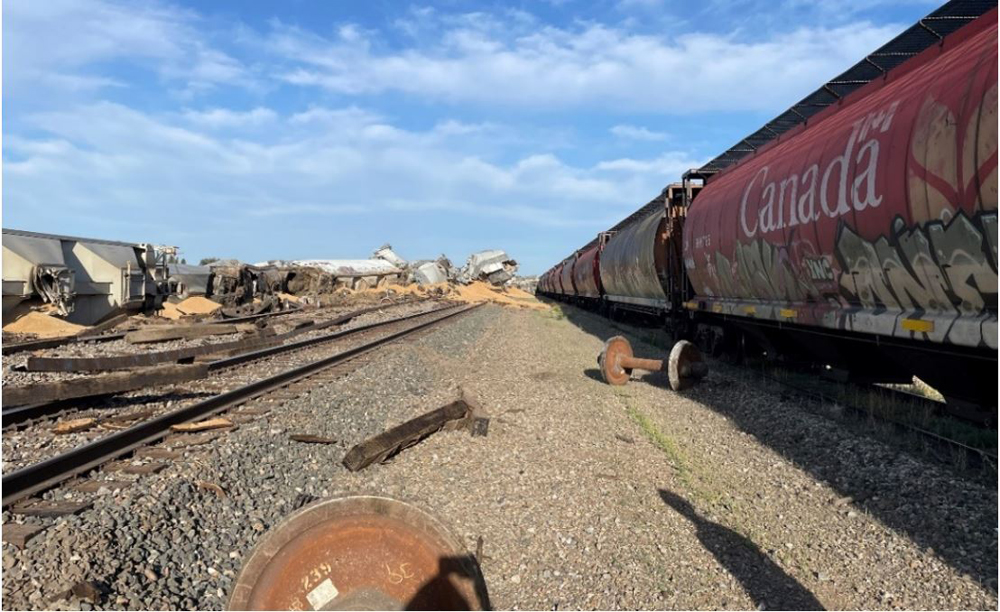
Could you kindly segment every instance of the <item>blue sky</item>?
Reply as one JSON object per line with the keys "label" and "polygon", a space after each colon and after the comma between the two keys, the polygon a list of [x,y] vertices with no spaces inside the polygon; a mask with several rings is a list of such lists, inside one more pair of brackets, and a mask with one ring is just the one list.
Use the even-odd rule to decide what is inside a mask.
{"label": "blue sky", "polygon": [[409,4],[384,0],[364,2],[115,2],[100,0],[9,0],[3,3],[3,227],[177,245],[190,263],[211,255],[254,261],[276,258],[362,258],[388,240],[404,258],[432,258],[443,252],[459,264],[474,250],[502,247],[522,263],[522,273],[538,273],[657,194],[685,170],[708,160],[935,8],[936,3],[838,0],[668,2],[653,0]]}

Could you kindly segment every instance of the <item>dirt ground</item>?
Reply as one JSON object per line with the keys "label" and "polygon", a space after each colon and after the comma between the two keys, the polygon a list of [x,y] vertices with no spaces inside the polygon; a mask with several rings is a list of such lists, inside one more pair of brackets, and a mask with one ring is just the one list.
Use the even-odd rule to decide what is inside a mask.
{"label": "dirt ground", "polygon": [[[482,537],[481,564],[495,609],[997,609],[997,491],[813,413],[767,389],[749,373],[716,366],[701,385],[682,394],[671,392],[663,375],[645,375],[620,388],[602,383],[595,360],[606,338],[623,332],[592,315],[567,307],[537,311],[487,305],[419,338],[373,354],[347,377],[238,430],[191,462],[181,461],[137,486],[105,495],[71,524],[49,528],[20,553],[4,545],[4,585],[4,606],[50,607],[52,603],[35,592],[28,579],[65,575],[66,563],[111,586],[103,607],[222,607],[239,565],[266,530],[277,524],[302,493],[323,497],[345,491],[383,493],[416,502],[439,516],[473,551]],[[459,386],[476,396],[492,419],[486,438],[458,431],[437,433],[384,464],[349,474],[339,463],[346,449],[376,432],[455,399]],[[86,533],[95,541],[71,563],[58,555],[67,533]],[[295,445],[284,432],[306,432],[339,440],[339,446]],[[228,492],[225,502],[190,485],[196,479],[210,479]],[[123,537],[140,553],[134,564],[115,561],[124,554],[111,546]],[[154,546],[158,531],[170,544],[150,566],[144,551]],[[665,350],[640,341],[632,338],[637,355],[658,357]],[[184,518],[164,513],[160,499],[175,499]]]}

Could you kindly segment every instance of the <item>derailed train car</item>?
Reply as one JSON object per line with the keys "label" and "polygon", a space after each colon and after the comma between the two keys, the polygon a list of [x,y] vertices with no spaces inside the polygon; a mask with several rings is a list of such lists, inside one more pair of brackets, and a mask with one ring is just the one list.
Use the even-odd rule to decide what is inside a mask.
{"label": "derailed train car", "polygon": [[[846,95],[766,144],[741,147],[755,151],[736,162],[688,173],[684,181],[704,179],[704,189],[679,204],[667,198],[618,230],[600,253],[601,305],[661,313],[676,336],[690,338],[712,352],[756,350],[805,358],[848,371],[852,378],[899,382],[917,375],[940,390],[951,402],[996,408],[997,355],[997,12],[995,7]],[[938,11],[943,21],[970,12],[969,3],[951,3]]]}

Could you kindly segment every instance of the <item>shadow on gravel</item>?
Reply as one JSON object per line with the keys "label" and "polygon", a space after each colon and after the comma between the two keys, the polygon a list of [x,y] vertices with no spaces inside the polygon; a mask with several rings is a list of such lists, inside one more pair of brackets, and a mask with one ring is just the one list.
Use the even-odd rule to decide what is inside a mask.
{"label": "shadow on gravel", "polygon": [[823,606],[812,593],[776,564],[749,539],[733,530],[700,516],[686,500],[672,492],[660,488],[659,493],[665,503],[690,521],[695,526],[698,539],[702,544],[742,585],[758,609],[783,610],[824,610]]}
{"label": "shadow on gravel", "polygon": [[[830,502],[844,515],[853,509],[870,514],[885,525],[904,534],[961,573],[968,574],[995,595],[997,591],[997,491],[963,479],[943,469],[928,471],[925,464],[890,445],[860,436],[833,421],[802,411],[801,418],[787,418],[794,407],[778,396],[760,390],[760,379],[748,372],[743,379],[735,368],[726,380],[712,371],[703,383],[683,393],[686,397],[728,418],[735,426],[837,491],[841,498]],[[603,341],[617,333],[631,338],[638,357],[658,358],[667,356],[666,333],[652,328],[620,325],[572,306],[560,305],[567,320],[586,333]],[[636,375],[631,384],[641,380],[672,394],[663,375]],[[650,343],[655,339],[659,351],[638,344],[640,340]],[[599,371],[587,369],[582,374],[600,380]]]}
{"label": "shadow on gravel", "polygon": [[[491,610],[492,608],[483,574],[477,558],[473,554],[455,557],[440,557],[438,574],[425,583],[406,605],[404,610],[467,610],[476,609]],[[479,602],[471,602],[457,589],[452,581],[453,575],[458,581],[471,579]],[[376,606],[361,609],[380,609]],[[384,602],[366,602],[365,603],[381,604]],[[390,600],[388,604],[395,603]]]}

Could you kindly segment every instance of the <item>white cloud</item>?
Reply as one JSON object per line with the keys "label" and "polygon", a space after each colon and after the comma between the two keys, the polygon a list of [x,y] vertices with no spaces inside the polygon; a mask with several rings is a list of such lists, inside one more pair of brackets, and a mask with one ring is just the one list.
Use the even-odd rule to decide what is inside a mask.
{"label": "white cloud", "polygon": [[199,27],[199,17],[192,12],[157,1],[120,3],[104,0],[48,0],[37,2],[27,1],[3,2],[4,40],[4,97],[36,93],[40,85],[76,91],[94,90],[109,86],[121,86],[122,82],[95,73],[100,63],[118,61],[145,66],[165,79],[180,82],[187,91],[206,90],[220,84],[250,85],[254,79],[241,62],[209,44]]}
{"label": "white cloud", "polygon": [[614,135],[620,138],[644,141],[662,141],[667,139],[668,135],[663,132],[653,131],[641,126],[625,125],[615,125],[609,131]]}
{"label": "white cloud", "polygon": [[825,78],[831,78],[899,31],[898,25],[876,26],[865,21],[835,28],[801,27],[759,41],[745,42],[736,36],[693,32],[675,37],[638,34],[606,25],[587,23],[564,29],[476,13],[463,20],[441,18],[421,28],[438,27],[437,37],[420,36],[421,45],[394,50],[374,34],[355,29],[327,38],[278,24],[266,41],[271,52],[293,63],[276,77],[294,85],[319,87],[341,94],[359,95],[398,92],[456,103],[502,104],[538,108],[557,108],[583,105],[666,113],[699,111],[760,110],[773,111],[799,99]]}
{"label": "white cloud", "polygon": [[210,128],[229,128],[236,127],[257,126],[274,121],[278,117],[274,110],[262,107],[258,107],[248,111],[237,111],[221,108],[217,108],[201,111],[188,110],[183,113],[184,118],[191,123]]}
{"label": "white cloud", "polygon": [[[376,114],[357,107],[334,109],[316,108],[285,118],[265,108],[242,112],[219,108],[177,116],[153,116],[107,101],[65,111],[40,113],[29,117],[29,122],[47,135],[39,138],[8,137],[4,167],[6,210],[26,210],[55,200],[86,215],[146,218],[150,211],[170,211],[169,217],[182,226],[207,209],[216,217],[230,219],[280,216],[377,215],[379,210],[450,211],[475,217],[513,219],[536,226],[587,226],[614,221],[697,161],[675,152],[650,160],[616,160],[589,167],[572,166],[550,153],[528,154],[509,164],[497,163],[457,146],[442,134],[459,136],[481,128],[447,120],[424,131],[400,129]],[[245,138],[254,127],[252,117],[264,117],[280,135],[269,142]],[[225,138],[215,129],[228,127]]]}

